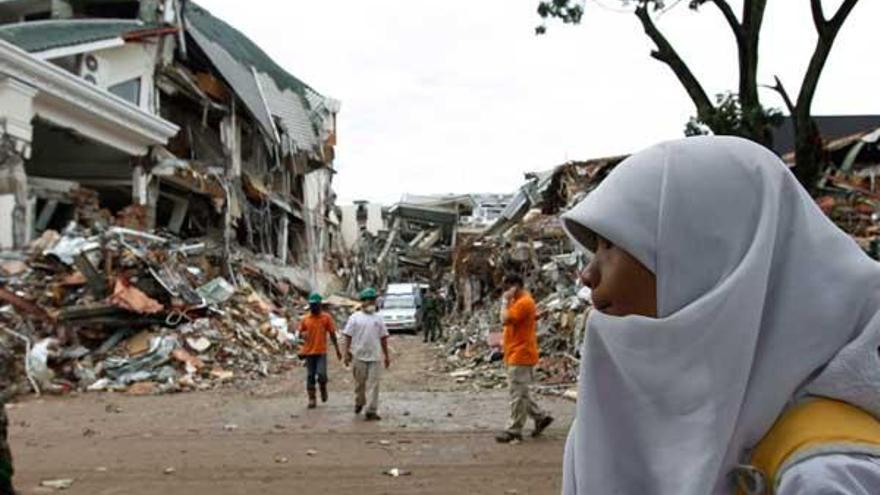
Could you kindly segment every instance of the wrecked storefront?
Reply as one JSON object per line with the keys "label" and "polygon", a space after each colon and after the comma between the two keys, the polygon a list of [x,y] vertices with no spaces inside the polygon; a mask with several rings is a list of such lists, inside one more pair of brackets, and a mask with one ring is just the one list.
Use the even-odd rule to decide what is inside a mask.
{"label": "wrecked storefront", "polygon": [[[247,379],[278,371],[292,351],[293,325],[309,290],[329,293],[343,288],[340,219],[332,187],[339,102],[322,95],[278,65],[245,36],[194,3],[176,0],[106,1],[77,0],[0,3],[0,248],[0,340],[21,354],[19,370],[34,390],[115,389],[137,386],[148,392],[199,388],[234,379]],[[351,303],[340,299],[339,311],[347,311]]]}

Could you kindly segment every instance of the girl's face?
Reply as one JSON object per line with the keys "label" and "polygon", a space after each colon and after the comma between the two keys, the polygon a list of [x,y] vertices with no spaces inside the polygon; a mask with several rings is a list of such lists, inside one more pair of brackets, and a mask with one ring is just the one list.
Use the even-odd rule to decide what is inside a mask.
{"label": "girl's face", "polygon": [[591,296],[595,309],[603,313],[614,316],[638,315],[653,318],[657,318],[656,278],[653,273],[623,249],[600,237],[599,236],[593,258],[581,274],[582,281],[592,290]]}

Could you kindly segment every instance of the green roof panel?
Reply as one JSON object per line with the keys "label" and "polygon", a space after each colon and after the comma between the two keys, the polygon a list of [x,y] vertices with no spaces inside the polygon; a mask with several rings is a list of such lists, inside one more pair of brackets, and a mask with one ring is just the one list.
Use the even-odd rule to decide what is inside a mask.
{"label": "green roof panel", "polygon": [[290,89],[305,98],[307,90],[318,93],[305,83],[286,71],[253,42],[239,31],[225,22],[213,16],[206,10],[193,2],[187,2],[184,17],[205,36],[222,47],[237,61],[246,67],[254,67],[257,71],[269,74],[281,90]]}
{"label": "green roof panel", "polygon": [[130,32],[142,30],[147,27],[141,22],[136,20],[102,19],[78,19],[74,20],[49,20],[18,23],[0,26],[0,38],[17,46],[29,52],[39,52],[51,49],[116,38]]}

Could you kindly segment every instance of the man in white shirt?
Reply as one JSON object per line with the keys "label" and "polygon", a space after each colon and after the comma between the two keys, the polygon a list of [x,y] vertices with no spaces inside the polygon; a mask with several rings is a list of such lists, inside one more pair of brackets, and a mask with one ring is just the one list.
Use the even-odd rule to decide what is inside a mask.
{"label": "man in white shirt", "polygon": [[390,357],[387,345],[388,332],[383,320],[376,312],[377,292],[372,288],[366,288],[360,294],[362,308],[350,317],[343,330],[345,341],[345,365],[352,364],[355,387],[355,414],[359,414],[366,406],[365,420],[377,421],[382,418],[377,414],[381,369],[380,360],[384,355],[384,368],[390,367]]}

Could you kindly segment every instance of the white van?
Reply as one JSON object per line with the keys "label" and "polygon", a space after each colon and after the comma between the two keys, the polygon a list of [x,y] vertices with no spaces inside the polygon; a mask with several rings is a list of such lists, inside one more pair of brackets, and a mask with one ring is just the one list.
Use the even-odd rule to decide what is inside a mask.
{"label": "white van", "polygon": [[422,291],[424,284],[408,283],[393,283],[388,285],[382,299],[379,313],[389,331],[402,331],[417,332],[421,325],[421,311]]}

